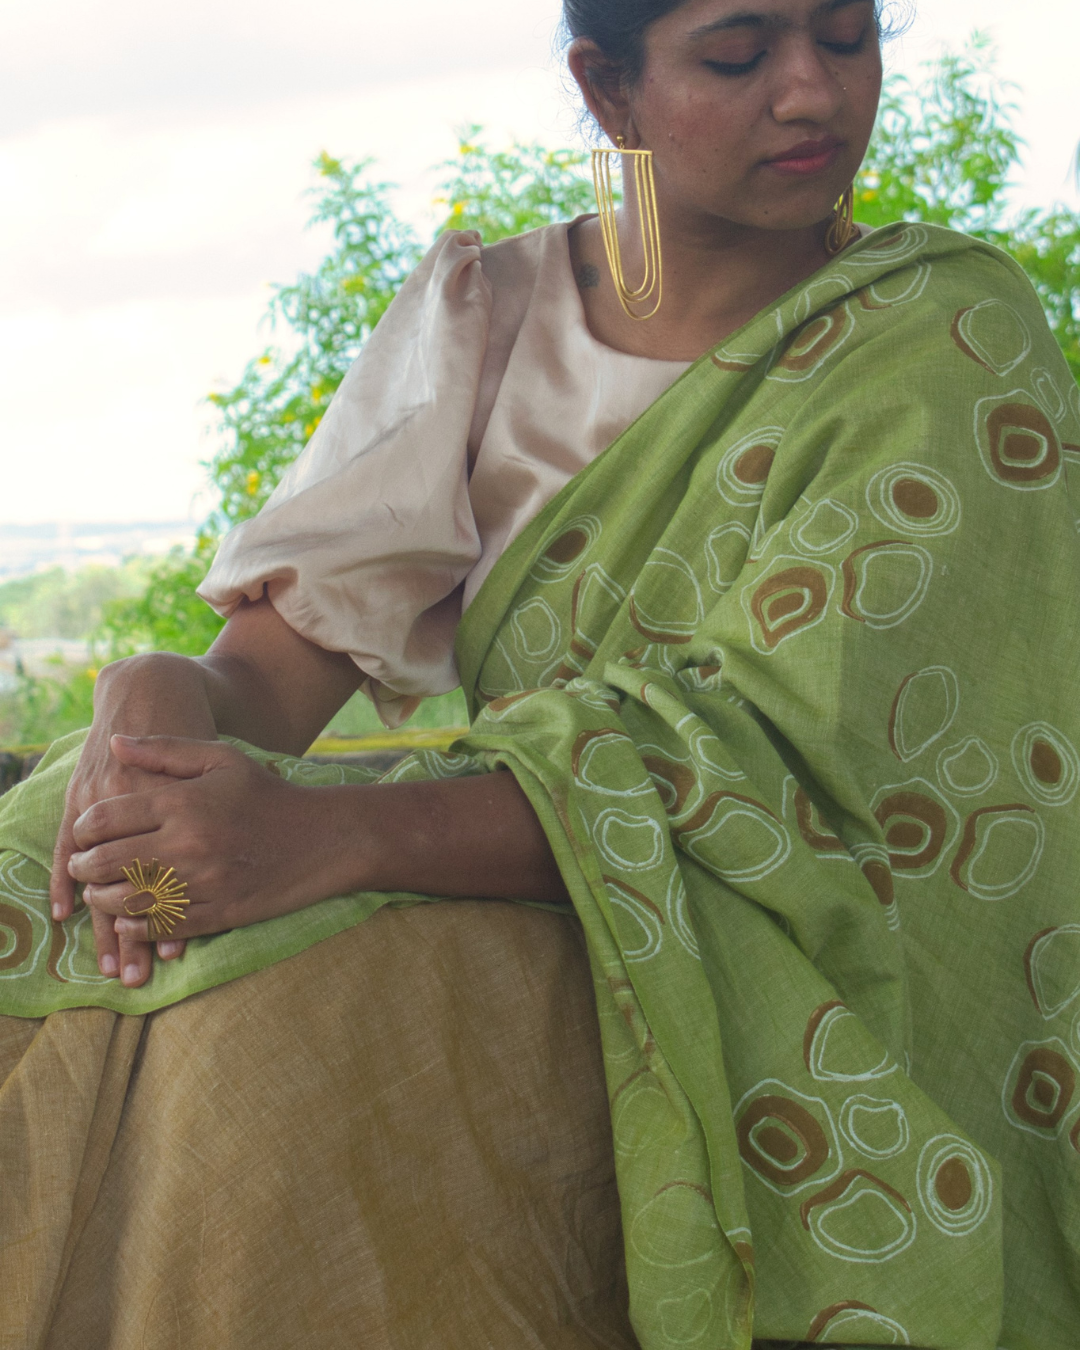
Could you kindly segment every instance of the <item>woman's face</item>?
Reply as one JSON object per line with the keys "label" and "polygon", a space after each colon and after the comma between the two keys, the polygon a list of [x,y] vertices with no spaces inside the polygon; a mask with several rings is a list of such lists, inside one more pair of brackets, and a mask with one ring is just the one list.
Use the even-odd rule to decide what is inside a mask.
{"label": "woman's face", "polygon": [[680,214],[691,227],[716,218],[765,229],[800,229],[825,219],[860,167],[873,129],[883,80],[879,42],[873,0],[688,0],[647,29],[644,70],[639,81],[611,111],[626,124],[605,126],[610,133],[626,135],[627,146],[652,149],[663,215]]}

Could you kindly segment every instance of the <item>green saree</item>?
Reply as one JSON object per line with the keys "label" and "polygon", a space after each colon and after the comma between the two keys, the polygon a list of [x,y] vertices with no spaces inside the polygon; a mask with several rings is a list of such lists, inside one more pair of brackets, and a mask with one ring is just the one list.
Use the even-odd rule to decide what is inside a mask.
{"label": "green saree", "polygon": [[[1080,1327],[1080,920],[1074,889],[1079,863],[1080,711],[1070,685],[1080,664],[1079,395],[1022,272],[996,250],[942,230],[903,225],[863,240],[703,359],[549,505],[502,558],[459,628],[459,667],[477,718],[454,755],[415,754],[390,776],[452,776],[505,766],[518,777],[547,831],[588,938],[605,1053],[634,1326],[644,1350],[683,1345],[745,1350],[751,1340],[1016,1350],[1067,1350]],[[46,918],[45,873],[76,739],[0,807],[0,1011],[27,1017],[88,1003],[140,1014],[273,963],[411,896],[348,896],[245,930],[194,942],[183,962],[157,968],[148,988],[131,992],[98,977],[85,912],[54,931]],[[343,774],[252,751],[291,777]]]}

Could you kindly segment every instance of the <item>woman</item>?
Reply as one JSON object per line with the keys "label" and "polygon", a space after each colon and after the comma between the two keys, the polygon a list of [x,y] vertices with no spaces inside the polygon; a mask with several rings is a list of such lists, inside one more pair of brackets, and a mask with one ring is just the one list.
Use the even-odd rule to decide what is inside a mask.
{"label": "woman", "polygon": [[[878,16],[870,0],[566,0],[571,72],[612,144],[653,153],[658,249],[647,170],[615,243],[594,217],[482,249],[474,235],[444,235],[382,322],[311,444],[261,515],[226,540],[203,592],[230,620],[207,658],[140,657],[103,671],[92,731],[55,751],[2,811],[4,1086],[6,1345],[725,1346],[761,1341],[1049,1350],[1074,1344],[1079,1315],[1080,1038],[1073,807],[1080,780],[1080,720],[1072,693],[1080,555],[1066,469],[1080,460],[1080,397],[1020,270],[993,249],[945,231],[903,225],[860,239],[833,205],[853,181],[873,127],[881,81]],[[478,715],[453,756],[418,755],[378,784],[343,781],[294,759],[361,682],[391,723],[459,677]],[[594,981],[609,1101],[603,1099],[588,981],[567,899],[581,919]],[[629,1291],[627,1320],[604,1114],[609,1102]],[[160,857],[186,886],[161,904],[142,873]]]}

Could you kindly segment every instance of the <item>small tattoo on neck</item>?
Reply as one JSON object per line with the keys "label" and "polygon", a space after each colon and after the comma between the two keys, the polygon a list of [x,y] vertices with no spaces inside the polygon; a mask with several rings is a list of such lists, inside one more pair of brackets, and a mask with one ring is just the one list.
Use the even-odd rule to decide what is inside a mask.
{"label": "small tattoo on neck", "polygon": [[589,289],[598,287],[600,280],[599,268],[591,264],[585,264],[578,269],[576,279],[579,289]]}

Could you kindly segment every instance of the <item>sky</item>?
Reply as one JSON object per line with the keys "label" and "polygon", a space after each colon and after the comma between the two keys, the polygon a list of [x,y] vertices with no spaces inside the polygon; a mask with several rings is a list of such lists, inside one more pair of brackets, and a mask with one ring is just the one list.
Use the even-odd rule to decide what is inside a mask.
{"label": "sky", "polygon": [[[201,464],[215,446],[206,393],[235,383],[246,361],[270,339],[260,322],[274,281],[288,282],[321,257],[323,238],[306,227],[312,159],[323,149],[342,157],[375,156],[380,175],[399,183],[398,208],[425,231],[433,229],[433,167],[456,151],[455,127],[479,121],[494,145],[515,137],[556,146],[582,144],[555,40],[559,0],[190,0],[171,5],[119,0],[0,0],[0,466],[0,525],[41,521],[171,521],[201,518],[211,505]],[[1080,206],[1068,169],[1080,135],[1075,66],[1080,14],[1074,0],[921,0],[911,30],[887,50],[889,68],[915,74],[919,64],[981,27],[998,42],[1001,74],[1021,86],[1019,126],[1030,145],[1016,199],[1041,206],[1058,199]]]}

